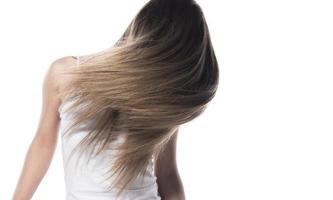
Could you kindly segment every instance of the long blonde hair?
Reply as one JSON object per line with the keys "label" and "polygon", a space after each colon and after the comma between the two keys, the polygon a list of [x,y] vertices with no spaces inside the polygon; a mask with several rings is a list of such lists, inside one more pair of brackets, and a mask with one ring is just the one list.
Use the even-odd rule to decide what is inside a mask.
{"label": "long blonde hair", "polygon": [[108,149],[110,144],[120,135],[124,135],[126,139],[121,145],[117,146],[119,153],[115,158],[115,162],[110,166],[109,177],[116,175],[115,185],[121,189],[117,195],[121,194],[131,181],[139,175],[143,175],[151,156],[158,157],[166,143],[176,131],[180,125],[190,121],[202,113],[214,96],[217,90],[219,75],[218,64],[214,52],[205,18],[199,5],[194,0],[151,0],[141,9],[131,22],[121,38],[107,51],[80,62],[80,68],[70,67],[63,71],[64,75],[70,76],[70,82],[60,95],[66,100],[71,99],[74,103],[67,108],[66,113],[79,107],[65,133],[70,134],[75,129],[84,124],[89,126],[89,132],[74,149],[81,147],[81,151],[89,151],[90,158]]}

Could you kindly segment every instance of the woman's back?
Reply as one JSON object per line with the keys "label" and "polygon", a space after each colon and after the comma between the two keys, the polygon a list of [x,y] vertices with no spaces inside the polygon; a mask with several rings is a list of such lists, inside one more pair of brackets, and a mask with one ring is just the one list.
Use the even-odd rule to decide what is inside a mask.
{"label": "woman's back", "polygon": [[[143,199],[147,200],[176,198],[185,199],[184,190],[178,173],[176,155],[176,138],[179,126],[192,120],[201,114],[215,95],[218,85],[219,71],[207,24],[200,6],[194,0],[151,0],[146,3],[133,19],[119,39],[109,50],[98,55],[84,56],[78,60],[68,57],[52,63],[43,85],[43,105],[48,108],[43,109],[42,121],[34,145],[38,151],[33,151],[32,162],[29,155],[28,169],[35,160],[42,168],[35,177],[26,178],[26,172],[20,185],[24,185],[23,192],[21,186],[17,190],[25,199],[29,199],[52,156],[57,136],[60,127],[67,194],[67,200],[82,200]],[[40,149],[45,149],[46,159],[40,159]],[[91,156],[97,146],[99,146],[97,154]],[[154,167],[152,156],[157,157]],[[76,60],[79,67],[74,68]],[[119,148],[111,148],[119,144]]]}
{"label": "woman's back", "polygon": [[[116,195],[117,189],[107,190],[107,187],[111,185],[113,180],[112,178],[105,181],[107,174],[107,170],[109,169],[113,162],[112,158],[116,155],[117,151],[111,147],[124,141],[124,138],[120,136],[111,144],[109,149],[94,157],[87,163],[87,155],[84,154],[79,160],[78,152],[74,152],[70,158],[70,153],[78,142],[89,132],[89,126],[81,127],[70,134],[64,134],[64,130],[71,120],[71,116],[75,115],[75,111],[69,112],[63,112],[72,102],[68,100],[64,100],[59,108],[59,115],[61,119],[60,124],[59,133],[61,134],[62,150],[66,189],[67,193],[66,196],[66,200],[78,199],[83,200],[87,199],[102,200],[109,200],[116,199]],[[117,200],[126,199],[137,199],[154,200],[161,199],[158,190],[156,179],[153,168],[153,156],[146,170],[147,170],[144,177],[138,176],[128,187]],[[77,68],[79,65],[79,57],[77,57]]]}

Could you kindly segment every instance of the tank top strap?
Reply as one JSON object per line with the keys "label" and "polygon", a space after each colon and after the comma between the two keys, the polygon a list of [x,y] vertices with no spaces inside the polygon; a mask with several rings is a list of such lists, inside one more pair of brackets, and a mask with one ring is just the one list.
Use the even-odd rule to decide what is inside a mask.
{"label": "tank top strap", "polygon": [[77,62],[77,68],[79,66],[80,58],[79,56],[76,56]]}
{"label": "tank top strap", "polygon": [[79,66],[80,58],[79,56],[71,56],[76,59],[76,66],[78,67]]}

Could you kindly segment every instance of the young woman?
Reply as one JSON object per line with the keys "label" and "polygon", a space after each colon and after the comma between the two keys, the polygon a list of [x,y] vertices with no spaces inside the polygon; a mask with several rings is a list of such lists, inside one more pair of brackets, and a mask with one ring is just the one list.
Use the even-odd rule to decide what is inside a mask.
{"label": "young woman", "polygon": [[184,189],[177,169],[176,156],[176,141],[180,125],[190,121],[202,113],[215,94],[217,89],[219,76],[218,65],[210,38],[208,28],[200,6],[194,0],[150,0],[136,15],[120,39],[111,47],[95,54],[78,56],[68,56],[58,59],[52,63],[44,79],[43,88],[43,106],[38,130],[27,154],[25,162],[13,199],[17,200],[30,199],[51,163],[59,131],[61,135],[66,188],[66,200],[140,200],[180,200],[185,199]]}

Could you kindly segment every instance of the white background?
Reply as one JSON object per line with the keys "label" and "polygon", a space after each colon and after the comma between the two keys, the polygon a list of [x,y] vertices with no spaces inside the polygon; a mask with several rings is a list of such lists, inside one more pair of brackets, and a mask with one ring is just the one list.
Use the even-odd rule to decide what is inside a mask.
{"label": "white background", "polygon": [[[220,83],[218,93],[205,112],[200,117],[181,127],[179,134],[177,148],[178,165],[188,200],[242,200],[246,199],[265,200],[302,200],[306,199],[321,200],[333,199],[333,105],[333,8],[332,1],[314,0],[281,0],[277,1],[257,0],[250,1],[242,0],[223,1],[211,0],[197,0],[205,13],[214,47],[220,66]],[[132,18],[146,1],[138,0],[106,1],[107,0],[91,1],[6,0],[0,2],[0,54],[1,125],[0,154],[1,159],[0,172],[0,199],[11,199],[28,147],[35,133],[41,110],[41,94],[42,81],[48,67],[54,60],[63,56],[88,54],[110,47],[123,32]],[[65,198],[60,139],[55,155],[48,171],[34,195],[34,200],[59,200]]]}

